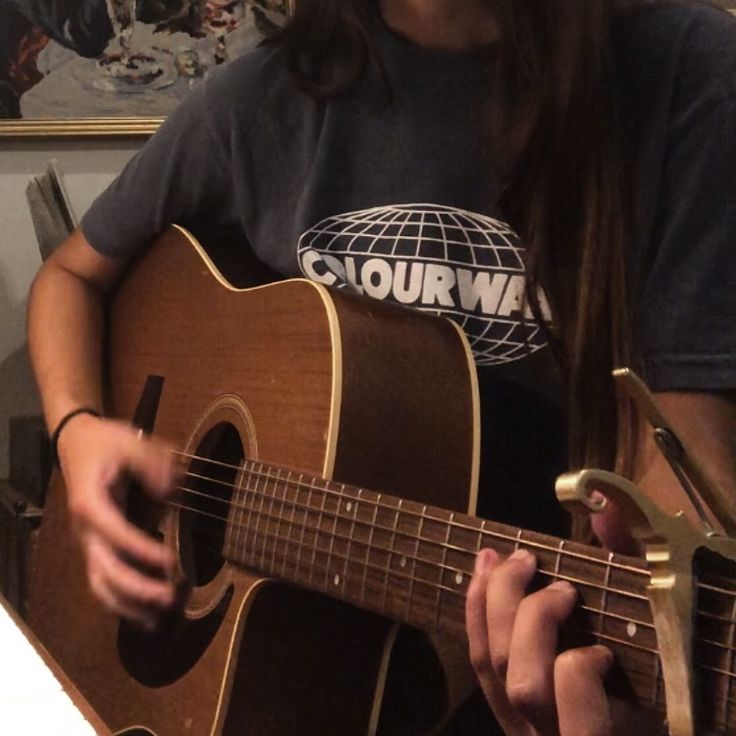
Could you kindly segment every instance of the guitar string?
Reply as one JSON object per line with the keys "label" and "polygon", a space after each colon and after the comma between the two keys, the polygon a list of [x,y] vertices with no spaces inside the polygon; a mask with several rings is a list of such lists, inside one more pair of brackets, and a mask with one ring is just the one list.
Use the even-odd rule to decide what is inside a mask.
{"label": "guitar string", "polygon": [[[336,495],[345,500],[359,502],[372,505],[381,506],[380,501],[374,501],[363,496],[356,497],[344,496],[332,489],[316,486],[314,482],[308,485],[302,482],[303,474],[298,481],[293,476],[292,471],[285,470],[286,477],[281,475],[280,469],[276,468],[277,474],[256,470],[256,463],[252,461],[246,461],[241,465],[232,465],[196,455],[190,455],[183,453],[177,453],[182,457],[196,460],[209,465],[218,465],[240,473],[246,473],[252,477],[264,478],[266,482],[270,480],[282,484],[293,485],[298,490],[312,490],[331,495]],[[572,553],[568,550],[551,548],[538,542],[532,542],[528,540],[521,540],[528,545],[551,552],[557,555],[562,554],[568,557],[577,557],[597,564],[606,565],[606,561],[578,553]],[[468,525],[455,523],[454,526],[488,537],[493,537],[507,541],[518,541],[513,537],[483,528],[479,529]],[[722,595],[736,597],[736,592],[725,590],[709,584],[698,581],[697,585],[699,589],[707,590]],[[636,568],[625,566],[609,561],[608,566],[623,568],[630,572],[645,575],[649,574],[646,569]],[[715,620],[723,621],[728,624],[733,624],[730,620],[705,611],[698,611],[699,615]],[[219,479],[202,476],[201,480],[207,480],[227,486],[232,490],[232,484],[224,482]],[[705,666],[708,670],[733,677],[733,673]],[[271,498],[271,508],[275,500],[281,503],[282,511],[284,506],[284,499]],[[399,509],[383,505],[384,510],[395,513]],[[420,520],[424,518],[421,513],[409,511],[403,511],[414,516],[419,516]],[[434,522],[445,524],[449,522],[445,519],[431,518]],[[723,648],[723,645],[703,639],[703,643],[707,643]],[[314,508],[307,506],[304,513],[317,512]],[[245,492],[257,493],[254,489],[240,488]],[[208,496],[216,501],[225,501],[217,496]],[[418,540],[437,544],[442,544],[423,538]],[[314,478],[314,481],[331,482],[324,479]],[[460,552],[468,554],[467,550],[461,549]],[[264,469],[264,464],[260,463],[260,468]],[[355,488],[360,494],[362,489]],[[238,504],[230,504],[238,508]],[[378,499],[382,498],[379,493]]]}
{"label": "guitar string", "polygon": [[[470,578],[472,572],[408,554],[385,551],[386,556],[404,558],[409,562],[427,566],[442,573],[460,573],[465,578]],[[254,536],[259,535],[273,538],[276,544],[280,541],[297,546],[312,548],[312,545],[281,535],[276,532],[256,528],[252,530]],[[602,586],[589,583],[581,579],[539,569],[537,574],[557,580],[565,580],[578,585],[604,590]],[[365,546],[367,551],[366,564],[372,569],[406,579],[411,577],[400,571],[389,568],[384,569],[368,563],[367,559],[372,551],[379,551],[362,542],[353,540],[355,544]],[[192,507],[167,500],[167,504],[176,508],[221,521],[229,521],[226,518]],[[415,577],[417,582],[458,595],[463,595],[460,591],[441,584]],[[348,536],[322,530],[314,530],[315,536],[321,534],[336,538],[342,541],[351,541]],[[266,519],[266,529],[269,522],[276,524],[280,517],[260,511],[254,511],[255,515]],[[338,553],[333,553],[317,547],[317,553],[345,561],[347,557]],[[604,588],[608,592],[626,597],[636,597],[626,591],[612,588]],[[232,528],[254,528],[249,525],[230,522]],[[636,596],[639,601],[647,602],[647,598],[643,596]],[[633,621],[653,628],[651,623]],[[355,560],[356,564],[363,565],[361,561]],[[629,618],[621,616],[623,620],[629,621]],[[257,554],[253,549],[249,552]],[[216,532],[210,532],[214,537]],[[613,618],[618,615],[610,614]],[[210,547],[211,552],[216,550]]]}
{"label": "guitar string", "polygon": [[[206,463],[212,463],[226,467],[233,470],[243,469],[250,477],[263,478],[277,482],[283,485],[287,484],[295,486],[298,491],[308,488],[345,499],[377,506],[391,512],[409,514],[421,519],[426,518],[421,513],[385,506],[381,506],[380,502],[367,499],[363,496],[359,499],[351,496],[346,496],[334,490],[304,483],[301,475],[298,481],[293,478],[291,471],[287,471],[287,477],[270,473],[255,470],[256,463],[248,460],[248,464],[252,466],[252,470],[247,471],[241,466],[229,465],[197,456],[192,456]],[[590,562],[637,574],[648,574],[647,570],[617,563],[610,560],[601,559],[563,549],[550,547],[541,543],[528,540],[521,540],[528,546],[532,546],[538,549],[550,552],[558,556],[562,554],[568,557],[575,557]],[[511,542],[519,542],[516,537],[491,531],[485,528],[479,529],[455,523],[455,526],[471,532]],[[698,580],[696,584],[698,592],[705,590],[727,597],[736,599],[736,592],[726,590]],[[189,476],[222,484],[232,490],[233,485],[217,479],[199,475],[195,473],[188,473]],[[734,623],[729,619],[723,619],[714,614],[704,611],[697,612],[714,620],[722,620],[729,624]],[[421,537],[414,540],[427,542],[438,545],[443,543]],[[474,554],[463,548],[453,547],[454,550],[462,554]],[[446,520],[429,517],[433,521],[444,524],[452,524]],[[255,494],[262,493],[244,486],[241,490]],[[206,497],[225,502],[221,498],[207,494],[201,494]],[[307,507],[306,514],[310,511],[318,513],[313,507]],[[408,533],[399,532],[403,537],[412,538]],[[385,527],[380,527],[384,531],[394,531]],[[283,507],[285,496],[280,501]],[[358,521],[364,525],[370,522]],[[296,500],[289,503],[296,504]]]}
{"label": "guitar string", "polygon": [[[301,481],[302,475],[299,481],[295,480],[288,470],[285,478],[278,470],[276,475],[269,472],[265,473],[257,471],[255,463],[251,463],[252,471],[246,471],[250,477],[260,478],[265,478],[266,483],[269,480],[282,485],[287,484],[294,485],[297,489],[304,488],[305,484]],[[280,504],[280,514],[276,521],[279,526],[283,523],[287,523],[282,517],[283,511],[287,504],[293,507],[299,506],[296,502],[287,498],[285,494],[282,498],[278,498],[275,494],[267,494],[271,501],[271,508],[273,509],[274,500]],[[728,592],[720,588],[704,583],[699,583],[698,588],[707,590],[721,594],[728,594]],[[190,473],[191,476],[197,477],[203,480],[210,480],[223,485],[231,489],[232,485],[219,479],[209,478],[194,473]],[[701,616],[715,620],[721,620],[728,624],[732,622],[705,611],[697,611]],[[234,504],[223,499],[217,496],[211,496],[200,492],[192,491],[213,500],[236,506],[236,508],[240,508],[239,504]],[[479,533],[482,535],[498,536],[486,529],[479,530],[473,529],[473,533]],[[329,489],[323,489],[315,488],[314,484],[305,487],[335,495],[336,492]],[[710,640],[701,640],[711,646],[723,649],[726,648],[717,642],[713,642]],[[428,540],[425,538],[420,538],[416,541],[423,541],[440,546],[443,544],[435,540]],[[246,487],[240,489],[245,493],[249,492],[255,495],[262,493],[250,488]],[[352,525],[357,521],[363,525],[368,522],[357,520],[357,516],[352,516],[348,519]],[[590,560],[599,564],[605,564],[603,560],[599,560],[583,555],[579,555],[585,559]],[[555,549],[545,548],[558,556],[560,552],[564,553],[567,550]],[[312,507],[307,506],[304,513],[307,514],[311,511],[316,513],[318,511]],[[335,518],[335,529],[340,518],[339,514],[329,514]],[[454,548],[459,552],[466,554],[471,554],[466,549]],[[364,497],[361,500],[366,503],[376,505],[376,502],[372,502]],[[402,510],[385,507],[387,510],[392,511],[398,514]],[[412,536],[405,532],[398,531],[398,533],[407,538]],[[383,531],[385,531],[393,533],[393,529],[382,527]],[[589,583],[590,587],[602,588],[598,585]],[[640,572],[635,568],[626,567],[631,571]],[[580,584],[578,580],[570,578],[570,582],[576,582]],[[230,469],[237,469],[241,466],[230,466]],[[249,519],[252,515],[253,509],[249,510]],[[461,570],[452,568],[457,572],[466,572]],[[504,535],[508,541],[513,541],[506,535]],[[446,520],[438,520],[442,523],[447,523]],[[210,462],[208,459],[204,458],[204,462]],[[320,516],[324,516],[324,512],[320,512]],[[419,514],[420,518],[426,518],[421,514]],[[340,494],[340,498],[347,498]],[[218,463],[221,465],[227,465],[223,463]],[[261,507],[263,506],[263,502],[261,502]],[[296,515],[292,512],[292,516]],[[414,516],[418,516],[415,512]],[[352,537],[351,539],[346,541],[352,541]]]}
{"label": "guitar string", "polygon": [[[284,478],[279,474],[275,475],[269,473],[252,473],[249,475],[263,478],[276,482],[285,483],[289,482],[300,487],[304,485],[290,477]],[[272,508],[274,500],[278,500],[281,505],[281,514],[286,504],[294,505],[294,502],[286,498],[285,494],[283,498],[277,498],[272,494],[269,494]],[[718,616],[705,611],[698,611],[703,616],[715,620],[719,620]],[[209,494],[200,494],[204,496],[220,502],[228,503],[226,500],[216,496],[209,496]],[[703,587],[714,592],[720,592],[720,589],[714,589],[714,587],[706,584],[699,584]],[[443,544],[442,543],[424,538],[420,538],[418,541],[425,541],[437,545]],[[232,485],[218,479],[209,479],[222,484],[231,489]],[[487,535],[488,537],[489,533],[488,529],[480,530],[474,529],[473,532]],[[240,489],[246,492],[250,492],[256,495],[261,493],[253,489],[246,488]],[[561,551],[564,552],[564,550],[546,548],[547,550],[557,554]],[[316,513],[318,510],[308,506],[304,513],[311,511]],[[604,564],[604,561],[593,558],[592,561],[600,564]],[[464,554],[470,554],[466,549],[458,549],[458,551]],[[282,518],[278,518],[278,524],[287,523]],[[503,534],[507,541],[511,541],[513,539]],[[727,619],[720,619],[729,624],[732,623]],[[355,517],[350,517],[351,524],[355,521]],[[206,476],[199,476],[201,479],[208,480]],[[248,514],[252,517],[253,510],[252,508]],[[402,533],[405,537],[411,537],[406,533]],[[384,531],[392,531],[389,529],[383,528]],[[335,517],[336,524],[339,517]],[[364,525],[368,522],[360,521]],[[239,508],[238,504],[232,504],[234,505]],[[590,559],[585,556],[582,556],[586,559]],[[316,488],[313,490],[322,490]],[[576,581],[571,579],[572,583]],[[638,571],[635,567],[634,571]],[[458,570],[458,572],[464,572],[459,570]],[[398,511],[393,509],[389,510]],[[233,468],[236,466],[230,466]],[[198,474],[192,474],[196,476]],[[600,586],[597,586],[600,590]]]}
{"label": "guitar string", "polygon": [[[334,532],[314,531],[315,537],[318,533],[332,534],[342,540],[366,547],[366,562],[354,560],[357,565],[369,568],[385,576],[393,575],[399,577],[456,595],[464,595],[459,591],[430,581],[407,575],[389,567],[384,568],[368,563],[370,552],[367,543],[358,541],[344,535],[338,535]],[[578,603],[578,609],[601,616],[602,620],[606,618],[621,621],[653,630],[657,630],[653,623],[609,611]],[[295,546],[301,549],[310,547],[301,540],[292,539],[290,530],[285,537],[277,532],[260,531],[256,529],[253,533],[275,539],[272,552],[272,568],[276,570],[275,556],[278,550],[278,542],[285,542],[284,547]],[[432,566],[451,573],[470,574],[464,570],[423,558],[396,552],[386,552],[389,557],[402,557],[411,562]],[[553,573],[539,569],[538,575],[553,579],[564,579],[574,584],[592,586],[576,578]],[[697,641],[702,644],[729,652],[736,652],[736,647],[726,645],[713,640],[701,637]],[[707,611],[699,610],[697,615],[731,625],[735,622]],[[222,521],[228,521],[222,517],[205,512],[199,509],[179,505],[178,508]],[[258,516],[266,516],[269,521],[276,521],[278,529],[282,523],[294,525],[294,521],[256,511]],[[344,569],[347,573],[349,563],[353,558],[324,550],[317,550],[323,554],[346,562]],[[220,538],[214,530],[199,530],[198,537]],[[606,586],[594,586],[603,591],[621,595],[622,591]],[[282,555],[284,576],[290,560],[288,556]],[[223,550],[213,547],[205,547],[208,551],[221,555]],[[301,564],[294,566],[298,572],[304,568]],[[236,547],[242,547],[240,540],[236,538]],[[325,574],[329,572],[326,567]],[[197,495],[203,495],[193,491]],[[241,527],[248,525],[237,525]]]}
{"label": "guitar string", "polygon": [[[369,562],[370,552],[369,549],[365,562],[356,560],[356,564],[369,569],[379,575],[413,581],[430,588],[464,598],[465,592],[432,581],[419,578],[414,575],[409,575],[390,567],[384,568]],[[575,608],[606,618],[645,627],[654,631],[656,626],[652,623],[583,604],[578,604]],[[268,531],[267,524],[265,530],[254,529],[254,537],[259,535],[264,538],[263,547],[269,537],[273,542],[273,557],[277,554],[279,541],[285,542],[285,551],[288,551],[289,545],[310,548],[311,545],[280,535],[276,532]],[[417,558],[410,555],[400,555],[408,560],[431,566],[436,569],[462,573],[468,575],[467,571],[462,570],[421,558]],[[593,586],[580,579],[562,575],[543,570],[538,570],[537,574],[551,579],[566,580],[574,584],[602,589],[600,586]],[[221,521],[227,521],[221,517],[195,508],[171,502],[166,503],[182,510],[208,517]],[[696,642],[731,652],[731,647],[708,639],[698,638]],[[339,553],[331,553],[326,550],[317,549],[317,552],[329,558],[349,562],[349,558]],[[277,522],[280,517],[274,515],[256,511],[257,515],[261,516],[272,522]],[[645,648],[632,642],[615,639],[611,639],[635,648]],[[606,588],[607,592],[626,596],[626,592],[611,588]],[[329,563],[324,568],[325,580],[330,576]],[[236,537],[234,545],[238,551],[241,546],[240,541]],[[208,550],[217,554],[223,552],[209,546]],[[251,550],[250,554],[259,555],[258,550]],[[325,590],[331,590],[332,586],[325,584]],[[281,555],[285,562],[289,559],[286,555]],[[299,565],[297,572],[301,571],[304,566]],[[322,531],[323,535],[335,533]],[[210,537],[215,536],[215,532],[209,532]],[[230,525],[240,527],[247,525]],[[347,541],[347,537],[343,536],[342,539]],[[315,536],[321,532],[315,531]],[[386,553],[391,557],[393,553]],[[706,611],[700,614],[707,615]]]}
{"label": "guitar string", "polygon": [[[252,528],[251,520],[254,515],[276,523],[288,523],[280,516],[257,509],[228,502],[230,507],[249,512],[249,517],[246,523],[231,521],[229,517],[202,511],[202,514],[239,528]],[[555,577],[561,580],[569,580],[581,585],[603,591],[604,590],[628,598],[648,602],[648,598],[643,595],[621,589],[607,587],[595,582],[559,574]],[[419,564],[425,564],[454,573],[470,575],[472,571],[440,563],[410,554],[392,550],[385,553],[401,557]],[[308,512],[305,508],[305,517],[311,511],[323,518],[327,516],[336,520],[352,521],[352,517],[348,518],[331,512],[326,512],[310,507]],[[408,540],[423,542],[439,547],[445,547],[444,543],[396,531],[398,536],[405,536]],[[336,537],[343,541],[351,541],[349,536],[322,529],[315,529],[313,533]],[[382,526],[365,521],[356,520],[360,525],[389,533],[393,531],[388,527]],[[448,544],[449,548],[469,556],[474,556],[476,553]],[[205,495],[181,485],[178,490],[199,496]],[[261,500],[273,497],[268,494],[253,490],[253,494],[258,496]],[[190,507],[181,507],[195,512],[200,510]],[[354,540],[358,544],[374,547],[365,543]],[[207,497],[211,500],[225,500],[214,497]],[[256,528],[253,533],[261,533]],[[542,569],[540,573],[547,574]]]}
{"label": "guitar string", "polygon": [[[398,513],[400,509],[363,497],[359,498],[345,495],[333,489],[320,487],[314,483],[308,484],[290,477],[277,477],[270,473],[255,470],[256,461],[245,461],[253,466],[254,470],[245,470],[245,465],[239,466],[232,465],[194,455],[177,454],[181,456],[216,465],[232,470],[246,472],[251,476],[295,486],[297,490],[314,490],[341,500],[372,505],[392,513]],[[525,545],[571,558],[575,558],[647,577],[649,573],[645,567],[636,567],[591,556],[582,553],[550,546],[540,542],[529,540],[521,540]],[[400,512],[404,515],[450,525],[453,528],[474,533],[478,533],[515,543],[519,541],[515,535],[509,535],[483,527],[478,528],[457,522],[452,522],[436,517],[425,517],[422,513],[408,509]],[[238,486],[219,479],[188,472],[186,477],[193,477],[226,486],[232,489],[238,490]],[[217,496],[203,494],[235,506],[235,502],[227,501]],[[464,548],[454,547],[458,552],[469,553]],[[313,481],[331,482],[324,479],[313,477]],[[241,485],[240,490],[252,492],[254,491]],[[486,520],[478,519],[482,526]],[[419,541],[432,541],[422,537]],[[312,506],[308,510],[317,511]],[[267,467],[262,463],[258,463],[262,467]],[[291,475],[293,471],[285,471]],[[364,490],[356,487],[358,491]]]}
{"label": "guitar string", "polygon": [[[293,479],[293,471],[283,469],[286,474],[286,478],[280,474],[281,469],[276,466],[270,466],[277,474],[255,470],[256,466],[269,468],[267,464],[245,460],[243,465],[233,465],[201,456],[177,452],[180,456],[246,473],[251,477],[274,481],[284,485],[293,485],[299,491],[313,490],[336,497],[340,500],[353,501],[375,506],[389,512],[417,517],[421,520],[428,520],[509,542],[522,541],[525,545],[549,552],[557,556],[562,555],[605,566],[605,567],[648,576],[649,572],[645,567],[641,568],[615,562],[556,547],[552,547],[530,540],[520,540],[515,536],[492,531],[484,527],[484,520],[478,519],[482,526],[480,529],[454,522],[454,514],[451,521],[435,517],[426,517],[423,513],[385,505],[378,500],[371,500],[362,495],[363,490],[354,486],[360,497],[347,496],[340,492],[332,489],[304,483],[302,473],[299,480]],[[463,548],[398,531],[400,535],[413,540],[447,547],[459,553],[473,556],[475,553]],[[736,591],[729,590],[698,580],[696,584],[699,591],[705,590],[736,599]],[[280,502],[283,506],[285,502],[300,509],[297,499],[291,500],[256,490],[247,486],[240,486],[239,490],[256,495],[264,495]],[[239,487],[219,479],[188,472],[187,476],[223,485],[231,490]],[[201,496],[247,510],[236,503],[216,496],[191,490]],[[705,611],[698,611],[702,615],[731,624],[733,621]],[[324,513],[310,506],[306,506],[305,512]],[[328,483],[334,482],[322,478],[312,477],[313,481]],[[357,517],[349,517],[351,522],[355,520],[364,525],[371,522],[358,520]],[[393,528],[377,526],[379,530],[392,532]],[[380,499],[381,495],[369,490]],[[336,513],[335,518],[345,518]],[[250,466],[251,470],[246,470],[246,465]]]}
{"label": "guitar string", "polygon": [[[433,517],[424,517],[420,512],[389,507],[363,497],[359,499],[341,494],[340,492],[311,485],[307,485],[290,477],[291,471],[287,471],[289,477],[275,476],[271,474],[253,470],[247,471],[249,475],[295,486],[298,491],[308,488],[332,495],[344,500],[359,502],[377,506],[391,512],[409,515],[461,528],[465,530],[511,542],[518,542],[517,538],[511,535],[506,535],[483,528],[479,529]],[[529,540],[521,540],[525,545],[557,555],[580,559],[607,567],[637,574],[649,575],[648,570],[586,555],[568,550],[553,547]],[[696,584],[699,591],[706,590],[736,599],[736,592],[718,588],[710,584],[699,581]],[[190,472],[186,476],[221,484],[232,490],[233,484],[217,479]],[[209,463],[213,463],[234,470],[240,470],[243,466],[234,466],[193,455],[191,457]],[[442,542],[427,539],[423,537],[416,537],[406,532],[398,532],[404,537],[443,546]],[[200,492],[202,496],[239,508],[236,502]],[[474,552],[455,546],[448,547],[462,554],[473,556]],[[265,493],[242,485],[240,490],[256,495]],[[277,499],[282,502],[286,501],[299,507],[298,501],[285,499]],[[306,507],[306,512],[319,512],[313,507]],[[383,531],[393,531],[385,527],[378,527]],[[370,523],[358,520],[363,525]],[[254,467],[256,463],[249,461]]]}
{"label": "guitar string", "polygon": [[[659,651],[651,648],[615,637],[608,634],[592,632],[569,623],[564,629],[571,632],[575,632],[601,640],[609,642],[610,644],[651,654],[655,660],[659,658]],[[702,671],[713,673],[722,677],[732,678],[736,679],[736,673],[731,671],[723,670],[704,663],[698,663],[697,668]],[[628,662],[627,667],[630,672],[636,671],[643,675],[650,676],[650,671],[632,665]],[[576,608],[604,616],[611,616],[606,612],[578,605]],[[382,575],[396,574],[389,569],[381,568],[374,565],[373,569]],[[418,582],[423,583],[431,587],[437,587],[437,584],[429,581],[418,580]],[[662,701],[658,696],[656,699],[649,698],[650,702],[656,706]],[[274,533],[261,530],[260,535],[274,537]],[[460,592],[452,589],[444,588],[445,591],[461,596]],[[189,512],[201,514],[201,510],[185,507]],[[720,647],[717,643],[699,639],[698,643],[713,644]],[[210,547],[209,550],[221,556],[222,552]],[[332,588],[325,582],[324,589],[326,593]],[[327,567],[325,573],[325,580],[330,576]],[[274,557],[278,550],[275,544],[274,549]],[[733,705],[733,701],[729,699],[728,706]],[[291,540],[290,544],[298,544],[295,540]],[[288,557],[284,556],[284,560],[288,562]],[[656,676],[661,679],[661,675]],[[550,573],[546,574],[551,577]]]}

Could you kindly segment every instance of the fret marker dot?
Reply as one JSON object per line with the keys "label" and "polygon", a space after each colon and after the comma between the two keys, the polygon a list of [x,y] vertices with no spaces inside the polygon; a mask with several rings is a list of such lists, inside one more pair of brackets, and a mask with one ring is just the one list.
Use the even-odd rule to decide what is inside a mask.
{"label": "fret marker dot", "polygon": [[455,578],[455,582],[457,585],[461,585],[463,581],[464,577],[462,573],[463,572],[457,572]]}
{"label": "fret marker dot", "polygon": [[405,568],[407,564],[407,560],[406,556],[402,556],[400,559],[399,563],[401,568]]}
{"label": "fret marker dot", "polygon": [[335,586],[339,586],[340,582],[340,578],[339,574],[336,574],[334,577],[333,581]]}
{"label": "fret marker dot", "polygon": [[629,622],[627,625],[626,629],[627,633],[630,638],[634,638],[636,636],[637,632],[637,626],[634,622]]}
{"label": "fret marker dot", "polygon": [[349,513],[352,509],[352,502],[347,502],[346,505],[346,509]]}

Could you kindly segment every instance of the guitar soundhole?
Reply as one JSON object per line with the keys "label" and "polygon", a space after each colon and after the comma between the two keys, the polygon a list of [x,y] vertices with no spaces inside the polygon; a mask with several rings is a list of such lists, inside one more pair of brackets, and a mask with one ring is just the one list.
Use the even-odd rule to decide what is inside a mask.
{"label": "guitar soundhole", "polygon": [[222,551],[225,539],[226,525],[232,499],[232,490],[244,453],[243,445],[236,429],[230,424],[223,422],[211,428],[197,447],[185,481],[181,504],[185,509],[181,511],[179,529],[179,547],[182,565],[189,581],[196,586],[205,585],[215,577],[222,567],[224,562]]}

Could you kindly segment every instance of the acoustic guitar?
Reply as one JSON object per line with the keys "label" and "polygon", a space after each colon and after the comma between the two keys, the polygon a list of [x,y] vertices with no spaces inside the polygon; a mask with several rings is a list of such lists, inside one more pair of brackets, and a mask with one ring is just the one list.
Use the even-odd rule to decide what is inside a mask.
{"label": "acoustic guitar", "polygon": [[[600,642],[614,650],[617,666],[611,686],[617,694],[663,714],[667,711],[658,636],[647,596],[652,577],[644,561],[475,518],[479,449],[477,385],[472,357],[461,331],[449,321],[303,280],[291,280],[240,290],[231,286],[188,232],[176,227],[167,231],[126,273],[109,309],[105,404],[110,414],[152,430],[180,448],[187,469],[179,494],[163,509],[151,508],[132,492],[129,517],[175,549],[191,587],[180,609],[155,633],[145,633],[104,612],[88,592],[83,561],[70,532],[62,476],[53,477],[39,539],[29,607],[30,626],[114,732],[163,736],[226,734],[417,734],[434,732],[473,681],[465,657],[464,598],[478,549],[492,547],[504,555],[524,547],[539,558],[538,584],[567,579],[580,591],[577,607],[563,634],[570,644]],[[695,668],[697,672],[699,733],[736,734],[733,681],[736,677],[736,588],[732,567],[710,556],[703,559],[697,583]]]}

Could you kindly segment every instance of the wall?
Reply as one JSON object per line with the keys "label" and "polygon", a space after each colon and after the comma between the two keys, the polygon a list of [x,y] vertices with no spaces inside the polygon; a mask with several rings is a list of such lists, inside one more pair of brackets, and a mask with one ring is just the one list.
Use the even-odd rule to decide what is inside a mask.
{"label": "wall", "polygon": [[43,172],[49,159],[56,158],[60,163],[71,200],[78,217],[84,212],[98,192],[104,188],[139,147],[140,142],[135,140],[121,140],[94,142],[87,140],[63,142],[4,141],[0,138],[0,477],[6,477],[8,467],[8,419],[12,416],[36,413],[39,409],[25,347],[25,313],[28,288],[41,261],[25,196],[26,183],[33,174]]}

